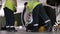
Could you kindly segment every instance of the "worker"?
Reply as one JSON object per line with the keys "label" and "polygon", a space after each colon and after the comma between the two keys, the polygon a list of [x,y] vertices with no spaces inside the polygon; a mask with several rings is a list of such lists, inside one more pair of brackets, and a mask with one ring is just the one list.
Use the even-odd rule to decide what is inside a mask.
{"label": "worker", "polygon": [[25,9],[30,13],[28,14],[32,14],[33,18],[33,22],[28,25],[27,28],[29,29],[30,27],[31,32],[38,32],[39,26],[39,24],[40,26],[42,22],[40,22],[40,19],[41,17],[44,22],[47,29],[46,31],[50,32],[52,27],[51,21],[49,17],[47,15],[43,6],[41,2],[38,1],[40,0],[29,0],[27,5]]}
{"label": "worker", "polygon": [[4,5],[4,11],[6,22],[6,26],[5,26],[7,31],[15,31],[14,22],[15,22],[14,13],[15,12],[16,12],[17,3],[16,0],[6,0],[5,4]]}

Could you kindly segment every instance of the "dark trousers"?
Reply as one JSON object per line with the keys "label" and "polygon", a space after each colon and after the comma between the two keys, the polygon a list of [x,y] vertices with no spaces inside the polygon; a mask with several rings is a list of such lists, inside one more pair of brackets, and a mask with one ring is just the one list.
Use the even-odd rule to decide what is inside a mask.
{"label": "dark trousers", "polygon": [[49,19],[48,15],[47,15],[45,10],[43,6],[41,5],[43,4],[38,4],[40,5],[36,6],[32,13],[33,15],[33,23],[37,24],[35,23],[41,23],[40,20],[47,21],[45,20],[49,20]]}
{"label": "dark trousers", "polygon": [[4,12],[6,20],[6,26],[14,26],[14,24],[15,18],[14,20],[14,15],[13,11],[6,7],[4,8]]}
{"label": "dark trousers", "polygon": [[38,27],[34,26],[34,30],[37,30],[38,29],[40,25],[44,25],[44,23],[46,20],[50,20],[45,11],[44,6],[43,8],[42,4],[38,4],[40,5],[37,5],[34,9],[32,13],[33,15],[33,24],[39,24],[39,26]]}
{"label": "dark trousers", "polygon": [[52,24],[52,26],[55,24],[56,20],[56,13],[55,9],[52,8],[48,6],[44,6],[45,9],[47,14],[51,20]]}

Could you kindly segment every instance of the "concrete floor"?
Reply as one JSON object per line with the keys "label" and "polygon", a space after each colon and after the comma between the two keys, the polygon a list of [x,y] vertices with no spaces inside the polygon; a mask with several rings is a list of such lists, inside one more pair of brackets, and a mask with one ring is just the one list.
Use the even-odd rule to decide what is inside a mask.
{"label": "concrete floor", "polygon": [[60,32],[25,32],[23,31],[13,32],[1,31],[0,30],[0,34],[60,34]]}

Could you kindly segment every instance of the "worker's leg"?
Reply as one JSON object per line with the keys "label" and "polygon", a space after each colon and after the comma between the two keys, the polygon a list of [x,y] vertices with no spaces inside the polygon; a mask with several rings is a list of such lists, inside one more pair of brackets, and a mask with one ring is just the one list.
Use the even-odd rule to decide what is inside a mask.
{"label": "worker's leg", "polygon": [[10,10],[9,13],[10,11],[9,16],[9,22],[10,22],[9,26],[14,26],[14,24],[15,20],[13,11]]}
{"label": "worker's leg", "polygon": [[46,25],[48,28],[49,30],[51,26],[52,28],[52,24],[50,19],[47,15],[43,6],[42,5],[41,3],[39,6],[39,9],[37,9],[41,11],[38,12],[40,17],[42,17],[42,18],[46,24]]}
{"label": "worker's leg", "polygon": [[13,11],[9,10],[10,14],[9,12],[10,17],[9,15],[9,19],[10,25],[9,23],[10,28],[14,30],[14,24],[15,20]]}
{"label": "worker's leg", "polygon": [[33,19],[33,30],[34,32],[38,32],[38,28],[39,22],[38,13],[37,9],[39,8],[35,8],[32,13]]}
{"label": "worker's leg", "polygon": [[5,13],[6,23],[6,28],[11,30],[12,28],[14,30],[15,29],[14,26],[14,21],[15,21],[13,12],[8,8],[6,6],[4,9]]}
{"label": "worker's leg", "polygon": [[9,26],[9,19],[8,21],[9,17],[9,12],[6,7],[5,9],[4,7],[4,11],[6,22],[6,26]]}
{"label": "worker's leg", "polygon": [[52,22],[52,26],[55,24],[56,20],[56,14],[54,13],[56,13],[55,9],[52,8],[48,6],[44,6],[45,9],[47,14],[51,20]]}
{"label": "worker's leg", "polygon": [[6,30],[6,26],[9,27],[9,19],[8,21],[9,17],[8,19],[9,14],[8,16],[9,13],[7,9],[5,8],[4,7],[4,11],[6,23],[7,24],[3,27],[1,27],[1,30]]}
{"label": "worker's leg", "polygon": [[6,26],[13,26],[14,25],[14,21],[15,21],[13,12],[9,9],[8,8],[4,8],[5,15],[6,21]]}

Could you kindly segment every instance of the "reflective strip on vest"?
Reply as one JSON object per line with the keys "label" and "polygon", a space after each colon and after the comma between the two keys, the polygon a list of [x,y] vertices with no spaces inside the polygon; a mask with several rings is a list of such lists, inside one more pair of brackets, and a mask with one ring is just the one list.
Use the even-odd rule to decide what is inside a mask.
{"label": "reflective strip on vest", "polygon": [[30,5],[29,1],[27,5],[27,10],[30,12],[32,12],[35,7],[39,4],[40,4],[40,2],[36,2],[31,5]]}
{"label": "reflective strip on vest", "polygon": [[12,10],[13,12],[15,10],[15,6],[13,0],[6,0],[4,8],[5,7],[6,7]]}

